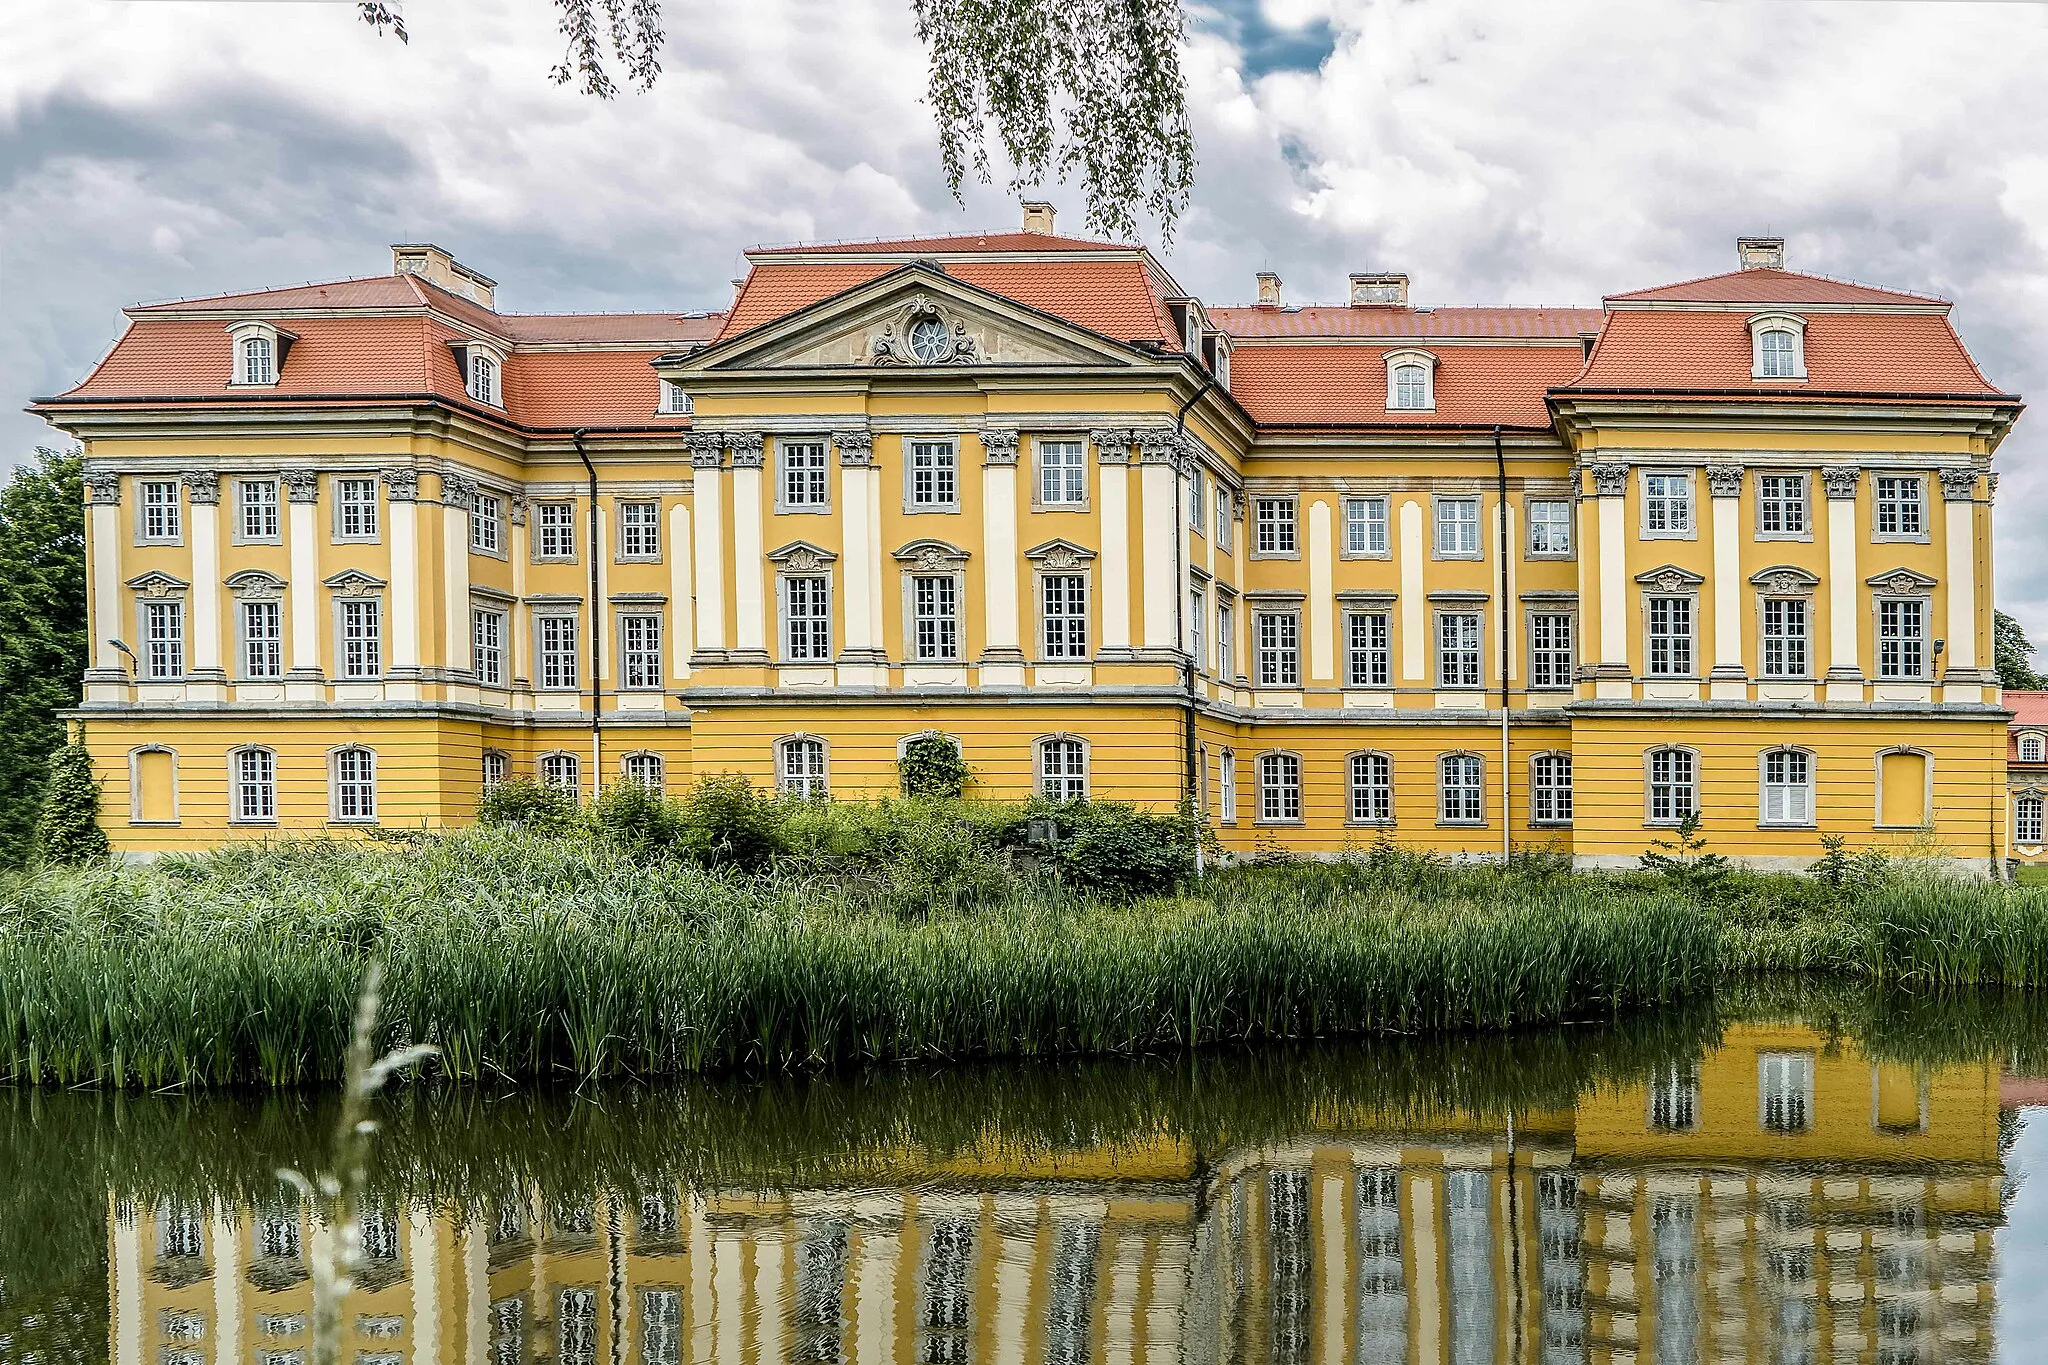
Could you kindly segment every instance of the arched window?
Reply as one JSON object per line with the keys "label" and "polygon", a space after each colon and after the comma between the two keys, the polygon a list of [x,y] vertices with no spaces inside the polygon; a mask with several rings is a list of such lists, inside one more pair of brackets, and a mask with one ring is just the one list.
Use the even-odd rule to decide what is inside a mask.
{"label": "arched window", "polygon": [[1084,740],[1072,736],[1050,736],[1037,742],[1038,785],[1040,793],[1049,799],[1063,802],[1083,800],[1087,798],[1087,746]]}
{"label": "arched window", "polygon": [[1237,773],[1234,749],[1225,748],[1220,750],[1218,758],[1218,794],[1219,820],[1224,823],[1234,823],[1238,820],[1237,799]]}
{"label": "arched window", "polygon": [[2017,844],[2039,846],[2048,838],[2048,831],[2044,831],[2044,797],[2037,793],[2028,793],[2020,795],[2015,802],[2015,837]]}
{"label": "arched window", "polygon": [[241,368],[240,383],[256,385],[266,385],[275,383],[274,344],[270,336],[252,335],[244,338],[241,343]]}
{"label": "arched window", "polygon": [[1538,754],[1532,761],[1532,798],[1531,823],[1544,825],[1569,825],[1573,817],[1572,780],[1572,757],[1565,753]]}
{"label": "arched window", "polygon": [[776,746],[777,788],[782,793],[807,799],[823,799],[828,793],[825,741],[811,736],[794,736],[780,740]]}
{"label": "arched window", "polygon": [[331,762],[331,779],[333,818],[339,821],[371,821],[377,818],[377,807],[375,778],[376,758],[372,750],[362,747],[348,747],[334,751]]}
{"label": "arched window", "polygon": [[1677,824],[1697,810],[1697,759],[1691,750],[1678,748],[1659,748],[1649,752],[1646,758],[1646,811],[1648,824]]}
{"label": "arched window", "polygon": [[260,747],[235,749],[230,755],[233,789],[232,819],[236,822],[268,822],[276,820],[276,757],[272,750]]}
{"label": "arched window", "polygon": [[1351,755],[1349,760],[1350,821],[1360,824],[1384,824],[1393,821],[1392,763],[1389,756],[1382,753],[1365,752]]}
{"label": "arched window", "polygon": [[1445,754],[1439,759],[1440,820],[1447,824],[1484,824],[1483,766],[1479,757],[1471,754]]}
{"label": "arched window", "polygon": [[554,752],[542,756],[539,765],[540,776],[542,783],[572,796],[580,795],[580,762],[576,756],[565,752]]}
{"label": "arched window", "polygon": [[1298,756],[1290,753],[1266,753],[1258,758],[1258,780],[1259,820],[1263,823],[1294,823],[1302,820],[1301,762]]}
{"label": "arched window", "polygon": [[471,397],[484,404],[497,405],[499,401],[498,367],[495,358],[479,349],[472,348],[469,352],[468,367],[468,392]]}
{"label": "arched window", "polygon": [[1891,749],[1878,754],[1878,777],[1877,826],[1888,828],[1922,828],[1930,816],[1928,799],[1931,780],[1931,757],[1923,751],[1907,749]]}
{"label": "arched window", "polygon": [[509,779],[510,769],[510,759],[508,754],[499,750],[485,750],[482,756],[482,779],[484,787],[487,791],[503,784]]}
{"label": "arched window", "polygon": [[642,751],[627,754],[622,761],[622,769],[627,780],[637,783],[650,792],[659,793],[665,788],[665,763],[661,755]]}
{"label": "arched window", "polygon": [[1428,372],[1422,365],[1405,364],[1396,367],[1394,374],[1395,400],[1393,406],[1401,410],[1422,410],[1428,408]]}
{"label": "arched window", "polygon": [[1814,821],[1813,777],[1812,757],[1804,751],[1795,749],[1776,749],[1764,752],[1761,761],[1761,824],[1809,825]]}
{"label": "arched window", "polygon": [[1758,347],[1762,377],[1775,378],[1796,378],[1796,337],[1788,330],[1773,328],[1764,330],[1759,336]]}
{"label": "arched window", "polygon": [[2019,762],[2038,764],[2048,761],[2048,740],[2039,734],[2031,733],[2020,736],[2017,748]]}

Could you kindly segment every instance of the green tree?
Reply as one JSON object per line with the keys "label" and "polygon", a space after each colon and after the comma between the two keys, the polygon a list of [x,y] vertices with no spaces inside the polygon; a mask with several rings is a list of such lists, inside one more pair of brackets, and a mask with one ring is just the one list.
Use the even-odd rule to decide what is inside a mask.
{"label": "green tree", "polygon": [[92,758],[81,737],[60,747],[51,757],[35,839],[36,854],[42,862],[61,865],[78,865],[107,857],[109,850],[108,840],[96,821],[101,788],[93,772]]}
{"label": "green tree", "polygon": [[[989,184],[987,137],[991,127],[1012,167],[1011,192],[1057,180],[1079,179],[1085,199],[1088,228],[1110,238],[1135,239],[1141,210],[1155,217],[1166,240],[1187,204],[1196,161],[1178,53],[1187,28],[1182,0],[910,0],[917,35],[930,53],[927,99],[937,124],[942,163],[956,200],[968,172]],[[662,0],[553,0],[568,50],[550,75],[558,85],[577,81],[583,92],[606,100],[617,95],[614,65],[627,84],[648,90],[661,73]],[[409,33],[394,0],[358,0],[359,13],[374,28],[407,42]]]}
{"label": "green tree", "polygon": [[2020,622],[2004,612],[1994,612],[1994,658],[2000,686],[2005,689],[2035,691],[2048,690],[2048,678],[2033,667],[2034,650]]}
{"label": "green tree", "polygon": [[54,712],[77,703],[88,655],[81,455],[39,448],[33,461],[17,469],[0,490],[0,866],[20,865],[30,853],[51,755],[65,742],[64,728]]}

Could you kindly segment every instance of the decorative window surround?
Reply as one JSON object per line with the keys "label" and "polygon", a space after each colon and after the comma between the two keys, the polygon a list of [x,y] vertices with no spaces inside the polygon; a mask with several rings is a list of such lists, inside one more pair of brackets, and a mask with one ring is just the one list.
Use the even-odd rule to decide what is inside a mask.
{"label": "decorative window surround", "polygon": [[289,349],[296,336],[280,329],[270,322],[258,320],[242,320],[227,326],[232,342],[232,370],[228,382],[231,387],[274,388],[278,384]]}
{"label": "decorative window surround", "polygon": [[802,438],[777,436],[774,441],[776,464],[774,484],[774,512],[779,515],[829,515],[833,509],[830,491],[831,444],[823,436]]}
{"label": "decorative window surround", "polygon": [[1697,540],[1698,530],[1692,471],[1681,469],[1642,469],[1639,474],[1641,482],[1639,537],[1644,540],[1671,539]]}
{"label": "decorative window surround", "polygon": [[1751,316],[1748,322],[1752,343],[1752,379],[1770,382],[1803,382],[1807,377],[1803,344],[1807,319],[1795,314],[1782,312],[1768,312]]}
{"label": "decorative window surround", "polygon": [[1091,504],[1086,442],[1080,438],[1042,437],[1032,441],[1034,466],[1032,471],[1031,506],[1034,511],[1089,512]]}
{"label": "decorative window surround", "polygon": [[1431,412],[1435,411],[1434,392],[1434,374],[1437,364],[1437,358],[1429,352],[1417,349],[1402,349],[1385,353],[1383,357],[1386,367],[1386,409],[1389,413],[1402,412]]}

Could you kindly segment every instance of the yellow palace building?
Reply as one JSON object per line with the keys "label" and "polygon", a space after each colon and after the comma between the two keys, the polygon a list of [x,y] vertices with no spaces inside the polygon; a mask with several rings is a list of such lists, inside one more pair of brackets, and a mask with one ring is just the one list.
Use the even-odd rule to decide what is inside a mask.
{"label": "yellow palace building", "polygon": [[1738,271],[1567,308],[1417,307],[1402,274],[1354,274],[1346,304],[1293,307],[1269,274],[1250,307],[1205,306],[1142,248],[1057,236],[1048,205],[1028,204],[1021,232],[757,249],[726,313],[535,316],[496,311],[493,282],[431,245],[397,245],[390,275],[128,309],[129,327],[81,385],[34,408],[86,448],[94,661],[78,713],[106,787],[102,816],[117,849],[139,853],[336,826],[461,824],[488,783],[523,774],[579,789],[732,770],[801,794],[883,795],[907,740],[934,733],[959,744],[979,796],[1095,797],[1201,809],[1227,849],[1332,852],[1384,838],[1465,857],[1553,845],[1589,866],[1625,864],[1694,809],[1715,846],[1763,866],[1805,866],[1829,831],[1862,845],[1935,847],[1981,870],[2010,852],[2006,719],[1990,667],[1992,455],[2021,409],[1972,363],[1940,299],[1787,271],[1782,240],[1742,239]]}

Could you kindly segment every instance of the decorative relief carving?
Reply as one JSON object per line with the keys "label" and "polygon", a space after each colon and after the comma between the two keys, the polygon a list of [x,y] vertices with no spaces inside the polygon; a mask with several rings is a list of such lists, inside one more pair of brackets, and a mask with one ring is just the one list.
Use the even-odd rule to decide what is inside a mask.
{"label": "decorative relief carving", "polygon": [[1762,594],[1776,596],[1786,596],[1810,594],[1819,586],[1820,579],[1809,571],[1790,565],[1777,565],[1759,571],[1751,576],[1750,581]]}
{"label": "decorative relief carving", "polygon": [[1705,582],[1703,576],[1676,565],[1667,564],[1635,576],[1635,581],[1649,590],[1664,593],[1676,593],[1698,588]]}
{"label": "decorative relief carving", "polygon": [[980,360],[979,347],[961,319],[953,316],[922,293],[914,297],[870,340],[869,359],[876,366],[954,364],[969,364]]}
{"label": "decorative relief carving", "polygon": [[815,552],[807,547],[799,547],[788,554],[783,561],[786,567],[793,572],[804,573],[814,572],[823,566],[824,562]]}
{"label": "decorative relief carving", "polygon": [[872,464],[872,434],[865,430],[845,430],[832,432],[829,440],[838,449],[841,467],[865,467]]}
{"label": "decorative relief carving", "polygon": [[419,475],[417,470],[411,468],[396,467],[380,470],[380,476],[385,486],[387,498],[395,502],[411,502],[417,500]]}
{"label": "decorative relief carving", "polygon": [[328,578],[324,583],[339,597],[371,597],[382,590],[385,585],[382,581],[360,570],[345,570]]}
{"label": "decorative relief carving", "polygon": [[2000,475],[1995,471],[1986,473],[1986,497],[1987,503],[1995,501]]}
{"label": "decorative relief carving", "polygon": [[731,455],[732,468],[759,468],[763,466],[765,444],[762,432],[729,432],[724,438]]}
{"label": "decorative relief carving", "polygon": [[185,486],[189,502],[194,506],[217,505],[220,499],[220,477],[218,471],[206,470],[195,470],[182,473],[181,478]]}
{"label": "decorative relief carving", "polygon": [[1170,428],[1140,428],[1133,432],[1141,464],[1176,464],[1181,456],[1178,433]]}
{"label": "decorative relief carving", "polygon": [[1896,597],[1924,595],[1937,586],[1937,580],[1913,570],[1901,567],[1870,578],[1865,581],[1877,594]]}
{"label": "decorative relief carving", "polygon": [[1627,464],[1615,462],[1598,462],[1589,466],[1595,484],[1595,496],[1602,497],[1621,496],[1625,494],[1629,468]]}
{"label": "decorative relief carving", "polygon": [[1056,571],[1066,571],[1080,567],[1082,560],[1072,549],[1062,546],[1048,551],[1042,558],[1041,563],[1048,569]]}
{"label": "decorative relief carving", "polygon": [[523,526],[527,524],[529,507],[528,499],[522,495],[514,495],[509,499],[508,514],[512,524]]}
{"label": "decorative relief carving", "polygon": [[983,427],[979,434],[986,457],[986,462],[991,465],[1015,465],[1018,460],[1020,433],[1015,427]]}
{"label": "decorative relief carving", "polygon": [[685,434],[684,443],[690,454],[692,467],[700,469],[715,469],[723,467],[725,438],[721,433],[693,431]]}
{"label": "decorative relief carving", "polygon": [[284,580],[263,570],[247,569],[228,576],[223,582],[238,599],[253,601],[273,601],[282,599],[287,586]]}
{"label": "decorative relief carving", "polygon": [[929,572],[958,568],[968,560],[968,552],[941,540],[921,539],[907,543],[893,553],[893,558],[916,569]]}
{"label": "decorative relief carving", "polygon": [[478,489],[477,481],[459,475],[443,473],[441,477],[442,500],[445,505],[467,511],[473,509]]}
{"label": "decorative relief carving", "polygon": [[289,503],[316,503],[318,499],[318,475],[316,470],[300,468],[281,470],[281,480],[285,484]]}
{"label": "decorative relief carving", "polygon": [[88,472],[84,477],[92,505],[118,505],[120,501],[121,478],[119,474],[106,471]]}
{"label": "decorative relief carving", "polygon": [[1964,502],[1973,500],[1977,475],[1975,468],[1944,468],[1936,471],[1941,483],[1945,502]]}
{"label": "decorative relief carving", "polygon": [[165,599],[180,596],[186,591],[188,583],[167,573],[154,570],[127,580],[127,585],[138,597],[150,599]]}
{"label": "decorative relief carving", "polygon": [[1105,465],[1121,465],[1129,463],[1129,450],[1134,438],[1134,432],[1127,428],[1103,428],[1090,430],[1089,436],[1092,443],[1097,447],[1097,463]]}
{"label": "decorative relief carving", "polygon": [[1744,466],[1734,463],[1711,463],[1706,466],[1706,474],[1711,497],[1738,497],[1741,492],[1744,473]]}
{"label": "decorative relief carving", "polygon": [[1827,499],[1840,500],[1852,499],[1856,496],[1861,470],[1854,466],[1826,466],[1821,471]]}

